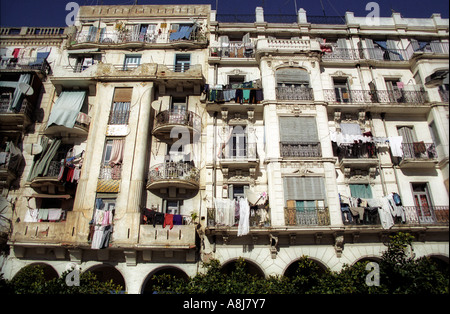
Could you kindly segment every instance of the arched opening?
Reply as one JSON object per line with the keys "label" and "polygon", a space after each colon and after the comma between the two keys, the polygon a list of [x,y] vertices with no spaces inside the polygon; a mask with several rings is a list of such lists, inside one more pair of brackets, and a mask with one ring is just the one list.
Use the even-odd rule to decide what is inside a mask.
{"label": "arched opening", "polygon": [[57,271],[51,266],[47,264],[43,263],[35,263],[28,265],[23,268],[14,276],[13,280],[18,278],[22,275],[27,271],[34,269],[32,268],[41,267],[43,270],[43,276],[45,281],[49,281],[53,279],[59,278],[59,275]]}
{"label": "arched opening", "polygon": [[[307,260],[312,262],[312,264],[310,268],[309,266],[309,271],[313,271],[317,273],[318,275],[322,275],[327,271],[327,267],[323,264],[318,261],[314,260],[315,259],[308,258]],[[284,273],[284,276],[291,278],[295,276],[299,267],[299,263],[301,262],[301,259],[298,259],[290,264],[286,269]]]}
{"label": "arched opening", "polygon": [[379,257],[372,256],[368,257],[364,257],[360,258],[353,263],[354,266],[356,263],[371,262],[379,263],[381,262],[381,258]]}
{"label": "arched opening", "polygon": [[122,290],[126,290],[125,280],[124,279],[121,273],[114,267],[110,265],[105,264],[101,264],[101,265],[94,266],[86,270],[94,274],[99,282],[108,282],[112,280],[113,283],[122,287]]}
{"label": "arched opening", "polygon": [[185,272],[178,268],[172,267],[166,267],[164,268],[160,268],[157,270],[149,274],[145,280],[144,284],[142,288],[142,294],[151,294],[156,293],[154,287],[154,285],[157,283],[153,276],[165,275],[169,275],[175,278],[182,279],[188,281],[189,277]]}
{"label": "arched opening", "polygon": [[[261,268],[254,263],[250,261],[245,259],[245,272],[251,275],[255,275],[260,278],[264,278],[265,276],[264,272],[261,269]],[[234,271],[236,270],[237,260],[233,260],[224,264],[221,268],[221,273],[226,274],[230,274]]]}
{"label": "arched opening", "polygon": [[428,257],[436,264],[439,271],[445,274],[446,272],[448,275],[449,269],[449,258],[444,256],[438,255],[432,255]]}

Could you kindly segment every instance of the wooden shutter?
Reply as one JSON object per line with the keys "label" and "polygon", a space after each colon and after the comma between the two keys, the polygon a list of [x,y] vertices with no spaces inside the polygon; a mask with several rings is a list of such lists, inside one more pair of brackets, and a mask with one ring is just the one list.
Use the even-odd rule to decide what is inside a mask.
{"label": "wooden shutter", "polygon": [[324,182],[322,177],[283,177],[284,192],[284,196],[285,200],[324,200],[326,199],[325,195]]}
{"label": "wooden shutter", "polygon": [[296,68],[283,68],[276,71],[276,76],[277,84],[281,84],[284,83],[289,85],[290,84],[300,84],[309,85],[309,75],[307,71],[302,69]]}
{"label": "wooden shutter", "polygon": [[131,102],[133,88],[129,87],[131,88],[125,87],[127,88],[115,88],[113,102]]}
{"label": "wooden shutter", "polygon": [[314,117],[280,117],[280,138],[281,142],[309,142],[318,143],[318,134],[317,129],[316,122]]}

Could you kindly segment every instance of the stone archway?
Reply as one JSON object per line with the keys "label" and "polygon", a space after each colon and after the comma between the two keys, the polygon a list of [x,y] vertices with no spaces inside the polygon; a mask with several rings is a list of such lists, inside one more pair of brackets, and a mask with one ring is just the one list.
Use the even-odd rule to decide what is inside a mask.
{"label": "stone archway", "polygon": [[153,271],[145,278],[144,283],[142,286],[141,293],[144,294],[152,294],[154,293],[153,286],[156,282],[153,278],[155,276],[166,274],[166,275],[170,275],[176,278],[180,278],[185,280],[189,280],[189,276],[182,270],[176,267],[168,266],[166,267],[160,267]]}
{"label": "stone archway", "polygon": [[26,266],[21,269],[14,275],[13,279],[26,269],[36,266],[40,266],[43,267],[44,277],[45,281],[48,281],[57,278],[59,278],[59,274],[58,273],[51,265],[44,263],[33,263]]}
{"label": "stone archway", "polygon": [[[260,278],[265,278],[265,274],[263,270],[255,263],[247,259],[244,259],[246,264],[246,272],[249,274],[258,276]],[[236,267],[237,259],[233,259],[233,260],[228,261],[222,265],[221,270],[222,273],[229,274],[234,271]]]}
{"label": "stone archway", "polygon": [[124,277],[123,276],[120,271],[115,268],[114,266],[106,264],[100,264],[91,267],[86,270],[96,275],[98,281],[103,282],[107,282],[111,280],[112,280],[114,284],[122,286],[122,290],[126,290],[126,286]]}
{"label": "stone archway", "polygon": [[[300,260],[299,258],[288,265],[283,273],[284,276],[289,277],[295,276],[294,275],[298,267],[298,263]],[[323,263],[313,258],[308,257],[308,259],[314,262],[319,268],[319,274],[324,274],[328,269]]]}

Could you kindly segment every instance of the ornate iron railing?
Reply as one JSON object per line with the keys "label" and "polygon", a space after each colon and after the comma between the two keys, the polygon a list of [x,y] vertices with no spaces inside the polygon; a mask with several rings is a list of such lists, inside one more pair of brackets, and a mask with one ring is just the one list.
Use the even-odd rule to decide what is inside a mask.
{"label": "ornate iron railing", "polygon": [[295,86],[279,86],[277,87],[276,88],[276,96],[278,100],[314,100],[314,96],[313,89],[308,87],[300,86],[301,87]]}
{"label": "ornate iron railing", "polygon": [[201,128],[201,117],[195,113],[191,111],[182,112],[178,111],[165,110],[160,112],[156,116],[155,127],[158,127],[166,125],[183,125],[191,127],[200,132]]}
{"label": "ornate iron railing", "polygon": [[436,148],[434,143],[414,142],[416,143],[402,143],[402,146],[401,146],[403,154],[403,159],[437,159],[438,155],[437,154]]}
{"label": "ornate iron railing", "polygon": [[364,56],[361,50],[357,49],[339,48],[333,47],[331,52],[325,52],[322,57],[322,60],[326,61],[337,60],[359,60],[364,58]]}
{"label": "ornate iron railing", "polygon": [[299,210],[294,207],[284,207],[285,219],[285,224],[288,226],[321,226],[330,225],[330,220],[328,207],[306,207]]}
{"label": "ornate iron railing", "polygon": [[[226,143],[222,143],[220,147],[222,148],[222,154],[220,154],[219,159],[224,161],[231,160],[241,160],[256,159],[257,157],[257,144],[255,143],[245,143],[241,148],[238,144],[236,147],[227,147]],[[232,146],[231,141],[228,145]]]}
{"label": "ornate iron railing", "polygon": [[414,224],[449,224],[449,206],[403,206],[406,216],[407,223]]}
{"label": "ornate iron railing", "polygon": [[321,157],[321,147],[319,142],[312,142],[308,143],[304,142],[280,142],[281,157]]}
{"label": "ornate iron railing", "polygon": [[323,89],[325,101],[337,103],[397,103],[420,104],[429,102],[429,100],[427,92],[423,90],[406,90],[402,89],[388,90],[378,90],[374,91],[366,90],[347,90],[340,88],[333,89]]}
{"label": "ornate iron railing", "polygon": [[180,180],[187,181],[193,183],[198,184],[200,176],[199,169],[195,167],[190,163],[182,162],[166,162],[164,163],[158,164],[150,168],[148,176],[149,183],[153,183],[158,181],[169,180]]}
{"label": "ornate iron railing", "polygon": [[355,159],[358,158],[377,158],[377,152],[376,145],[370,142],[368,143],[363,143],[343,144],[339,145],[336,150],[336,154],[340,159],[345,158]]}
{"label": "ornate iron railing", "polygon": [[[249,225],[251,228],[260,227],[271,227],[270,219],[266,219],[270,212],[270,209],[262,208],[264,209],[251,210],[249,217]],[[207,208],[207,227],[238,227],[240,220],[240,216],[235,216],[232,225],[225,225],[218,222],[216,218],[216,212],[217,212],[216,208]],[[265,211],[265,214],[263,215],[260,214],[259,210]]]}

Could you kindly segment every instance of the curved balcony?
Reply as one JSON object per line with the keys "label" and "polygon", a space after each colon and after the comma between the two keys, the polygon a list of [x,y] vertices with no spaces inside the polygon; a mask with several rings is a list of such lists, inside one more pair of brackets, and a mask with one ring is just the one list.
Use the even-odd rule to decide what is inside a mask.
{"label": "curved balcony", "polygon": [[182,127],[189,131],[191,142],[192,143],[194,133],[201,133],[201,117],[198,115],[190,111],[183,112],[177,111],[164,110],[160,112],[156,116],[154,126],[152,133],[155,137],[163,141],[168,142],[172,142],[178,139],[178,134],[176,138],[171,138],[170,134],[174,127],[181,127],[180,132]]}
{"label": "curved balcony", "polygon": [[184,199],[192,197],[198,192],[199,186],[199,169],[193,166],[191,162],[166,162],[164,163],[158,164],[150,168],[148,176],[148,180],[146,188],[162,198],[169,199]]}

